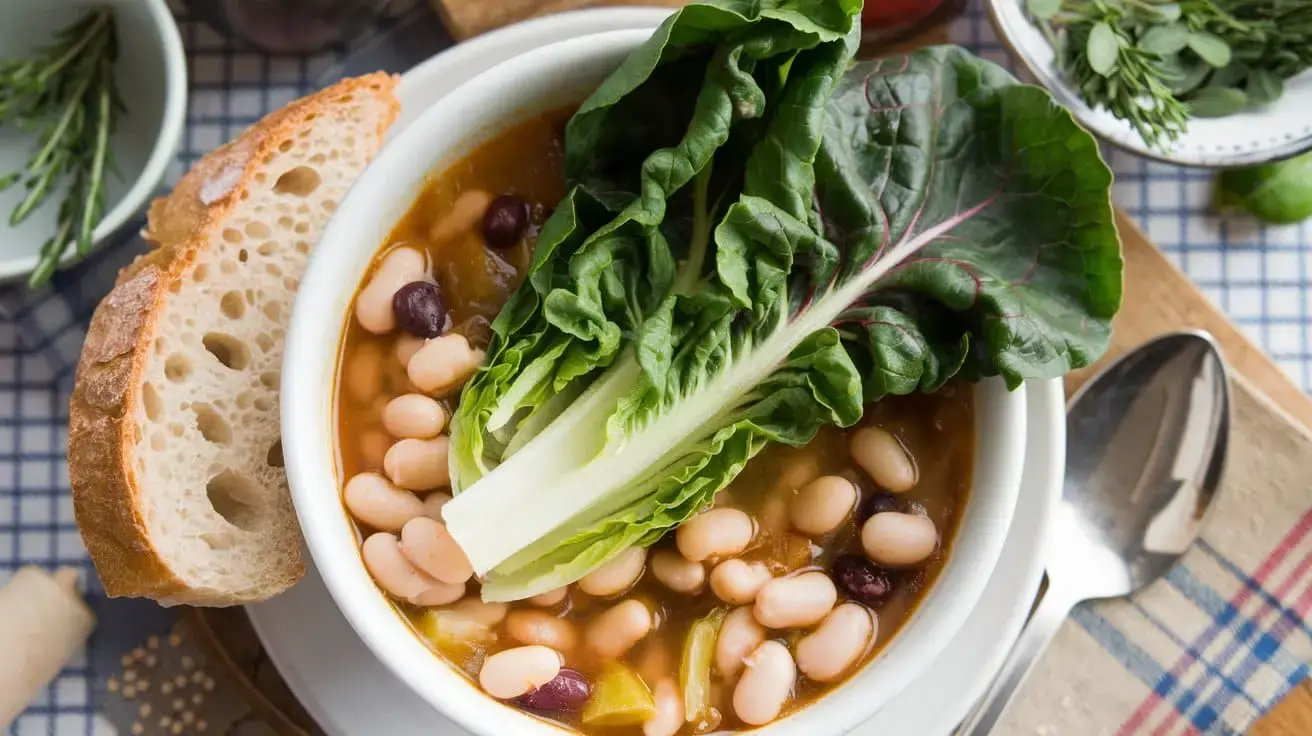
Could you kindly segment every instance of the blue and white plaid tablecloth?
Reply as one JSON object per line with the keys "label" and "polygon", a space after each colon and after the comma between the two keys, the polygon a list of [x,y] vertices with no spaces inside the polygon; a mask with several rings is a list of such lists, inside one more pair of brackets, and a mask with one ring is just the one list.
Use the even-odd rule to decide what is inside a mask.
{"label": "blue and white plaid tablecloth", "polygon": [[[22,564],[81,568],[89,600],[101,622],[89,646],[13,726],[15,735],[113,733],[114,725],[93,715],[101,710],[110,675],[122,671],[125,652],[141,644],[149,633],[168,632],[174,617],[150,604],[105,599],[74,524],[65,457],[69,392],[84,332],[97,301],[110,289],[116,270],[144,248],[135,232],[138,222],[83,264],[58,275],[52,286],[32,295],[18,286],[0,289],[0,453],[0,585]],[[1305,390],[1312,388],[1312,224],[1267,228],[1246,217],[1216,217],[1209,212],[1210,174],[1151,162],[1116,151],[1107,152],[1116,174],[1115,200],[1177,264]],[[170,183],[203,154],[227,140],[267,112],[312,89],[341,76],[379,69],[399,72],[452,44],[427,2],[396,0],[380,7],[375,26],[347,47],[311,57],[266,56],[219,35],[178,6],[175,12],[188,50],[190,86],[186,133],[169,177]],[[953,25],[953,39],[992,60],[1010,64],[975,0],[968,13]],[[1257,707],[1270,707],[1277,693]],[[1267,637],[1252,637],[1255,647]]]}

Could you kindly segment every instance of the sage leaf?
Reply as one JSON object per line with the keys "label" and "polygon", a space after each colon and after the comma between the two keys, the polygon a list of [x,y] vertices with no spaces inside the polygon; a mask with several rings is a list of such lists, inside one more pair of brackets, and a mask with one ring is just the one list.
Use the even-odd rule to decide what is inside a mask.
{"label": "sage leaf", "polygon": [[1242,111],[1248,105],[1248,98],[1245,93],[1235,88],[1217,87],[1208,86],[1200,89],[1187,101],[1190,114],[1199,118],[1214,118],[1228,116]]}
{"label": "sage leaf", "polygon": [[1211,67],[1200,61],[1193,59],[1186,60],[1179,57],[1173,57],[1163,62],[1160,66],[1168,75],[1167,86],[1171,93],[1177,96],[1183,96],[1198,88],[1212,71]]}
{"label": "sage leaf", "polygon": [[1206,83],[1210,87],[1240,87],[1242,82],[1251,74],[1249,68],[1240,62],[1235,61],[1211,74]]}
{"label": "sage leaf", "polygon": [[1094,71],[1103,76],[1108,76],[1115,67],[1120,47],[1120,42],[1117,36],[1109,24],[1104,21],[1094,26],[1088,38],[1086,52],[1089,65]]}
{"label": "sage leaf", "polygon": [[1027,0],[1027,11],[1034,17],[1040,19],[1051,19],[1061,8],[1062,0]]}
{"label": "sage leaf", "polygon": [[1275,73],[1265,69],[1256,69],[1249,75],[1245,89],[1250,103],[1258,106],[1271,104],[1281,97],[1283,93],[1283,79]]}
{"label": "sage leaf", "polygon": [[1190,49],[1211,66],[1217,68],[1222,68],[1228,65],[1231,59],[1231,48],[1222,38],[1206,31],[1195,31],[1188,34],[1187,44]]}
{"label": "sage leaf", "polygon": [[1186,47],[1189,35],[1187,27],[1181,23],[1170,23],[1165,25],[1155,26],[1146,31],[1138,41],[1137,46],[1141,49],[1165,57],[1177,53]]}
{"label": "sage leaf", "polygon": [[1181,16],[1181,6],[1177,3],[1167,3],[1161,5],[1155,6],[1154,10],[1161,19],[1169,23],[1179,20]]}

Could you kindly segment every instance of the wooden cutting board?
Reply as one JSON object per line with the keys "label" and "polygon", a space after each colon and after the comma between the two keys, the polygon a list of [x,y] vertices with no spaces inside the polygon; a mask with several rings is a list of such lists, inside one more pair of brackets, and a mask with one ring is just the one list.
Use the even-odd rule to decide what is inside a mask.
{"label": "wooden cutting board", "polygon": [[[1312,401],[1255,345],[1193,285],[1186,275],[1169,262],[1129,218],[1118,212],[1117,223],[1122,237],[1125,263],[1125,304],[1115,321],[1112,343],[1105,359],[1109,359],[1160,333],[1187,328],[1204,329],[1215,335],[1234,371],[1280,406],[1292,421],[1312,430]],[[277,732],[291,734],[314,734],[317,730],[269,664],[245,616],[233,611],[196,610],[189,616],[191,624],[203,632],[212,658],[225,665],[247,690],[253,705]],[[679,6],[685,0],[431,0],[455,39],[462,40],[528,17],[598,5]],[[1312,733],[1312,683],[1303,683],[1249,732],[1251,736],[1303,736]],[[1071,375],[1066,382],[1068,392],[1083,382],[1097,366]],[[947,37],[941,28],[917,39],[917,44],[942,43]]]}

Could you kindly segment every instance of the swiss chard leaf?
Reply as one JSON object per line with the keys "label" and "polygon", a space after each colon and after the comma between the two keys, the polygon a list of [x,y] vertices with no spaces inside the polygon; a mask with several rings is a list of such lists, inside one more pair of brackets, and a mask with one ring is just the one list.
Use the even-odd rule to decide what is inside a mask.
{"label": "swiss chard leaf", "polygon": [[[748,135],[733,150],[750,152],[757,127],[741,125],[766,115],[766,92],[775,90],[794,54],[822,43],[844,42],[861,0],[733,0],[713,5],[693,3],[674,15],[584,102],[566,129],[566,174],[574,189],[541,231],[526,282],[494,322],[487,363],[464,392],[451,455],[453,487],[457,494],[530,441],[580,395],[588,377],[617,360],[625,335],[631,336],[676,284],[676,261],[686,261],[689,280],[695,281],[709,236],[709,200],[743,179],[732,165],[713,193],[709,164],[736,126]],[[548,460],[568,464],[599,449],[582,443],[567,454]],[[678,222],[666,217],[671,209],[699,211],[704,221]],[[687,184],[699,176],[705,180],[690,194]]]}
{"label": "swiss chard leaf", "polygon": [[[849,73],[829,104],[828,124],[818,166],[818,198],[830,239],[847,254],[848,271],[865,269],[902,243],[924,238],[928,231],[949,225],[879,281],[875,294],[933,302],[941,308],[916,307],[908,314],[941,345],[934,361],[961,354],[964,342],[982,342],[983,351],[969,351],[980,375],[1002,374],[1011,388],[1027,378],[1053,378],[1092,362],[1104,350],[1121,296],[1121,260],[1106,194],[1112,178],[1093,141],[1041,89],[1017,84],[1004,70],[956,48],[939,48],[858,65]],[[875,371],[908,375],[909,366],[874,363]],[[880,335],[864,329],[865,340]],[[886,355],[886,346],[868,350]]]}
{"label": "swiss chard leaf", "polygon": [[[448,527],[484,579],[483,596],[491,601],[523,598],[576,580],[631,545],[649,545],[699,511],[769,442],[803,445],[825,424],[852,425],[866,402],[891,394],[936,390],[953,376],[1002,375],[1013,388],[1026,378],[1053,377],[1091,362],[1103,351],[1120,297],[1120,254],[1109,203],[1110,175],[1092,139],[1040,89],[1020,85],[1001,69],[955,48],[937,48],[849,68],[856,33],[832,34],[824,24],[783,25],[763,12],[754,25],[734,25],[742,7],[782,9],[783,2],[690,6],[609,80],[572,122],[566,146],[577,188],[548,226],[560,246],[534,260],[555,291],[511,302],[497,339],[531,346],[536,364],[495,345],[488,364],[465,391],[456,420],[457,446],[472,431],[487,439],[475,463],[486,463],[500,427],[487,427],[481,396],[503,400],[520,381],[553,389],[534,392],[538,415],[517,402],[512,424],[524,441],[492,459],[503,463],[444,507]],[[643,158],[637,178],[612,162],[622,155],[619,111],[642,102],[646,82],[700,52],[710,60],[701,95],[750,102],[756,118],[728,125],[712,147],[675,145]],[[655,253],[676,261],[655,285],[624,281]],[[760,74],[735,97],[717,69],[730,58],[732,68]],[[615,270],[628,287],[583,298],[579,282],[601,284]],[[693,213],[687,227],[651,218],[677,204]],[[618,327],[618,341],[599,356],[580,347],[601,344],[607,323]],[[597,250],[608,241],[607,266],[567,269]],[[563,385],[552,372],[580,353],[586,358]],[[683,142],[709,124],[694,112]],[[570,309],[553,312],[551,299],[562,292]],[[770,26],[791,45],[762,40]],[[593,334],[573,327],[564,315],[594,328]],[[536,273],[523,290],[540,294]],[[699,22],[680,28],[684,15]]]}

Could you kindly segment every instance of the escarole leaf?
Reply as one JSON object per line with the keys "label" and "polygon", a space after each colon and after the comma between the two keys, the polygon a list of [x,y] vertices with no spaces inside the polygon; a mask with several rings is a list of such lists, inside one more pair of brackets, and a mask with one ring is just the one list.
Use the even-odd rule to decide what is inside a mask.
{"label": "escarole leaf", "polygon": [[[448,527],[482,577],[485,600],[522,599],[576,580],[632,545],[649,545],[704,508],[768,442],[804,445],[824,425],[852,426],[866,403],[890,394],[937,390],[950,378],[1001,375],[1012,388],[1028,378],[1056,376],[1094,361],[1104,348],[1120,297],[1120,252],[1109,205],[1110,174],[1090,137],[1040,89],[1020,85],[1002,69],[949,46],[853,66],[855,3],[799,2],[691,4],[658,32],[659,48],[644,45],[581,109],[566,135],[573,191],[543,231],[554,239],[535,256],[534,273],[499,317],[489,361],[466,389],[453,424],[453,471],[461,474],[459,494],[442,511]],[[700,168],[658,165],[676,143],[637,159],[619,118],[597,126],[588,118],[642,102],[647,83],[691,58],[703,59],[696,78],[722,80],[726,63],[755,81],[722,99],[753,100],[750,118],[730,114]],[[597,283],[603,295],[570,303],[591,334],[553,313],[552,298],[577,300]],[[679,141],[702,138],[704,82]],[[607,264],[593,271],[574,266],[607,238]],[[829,10],[847,12],[843,33],[826,22]],[[658,280],[640,269],[663,263]],[[601,342],[612,324],[616,342]]]}

